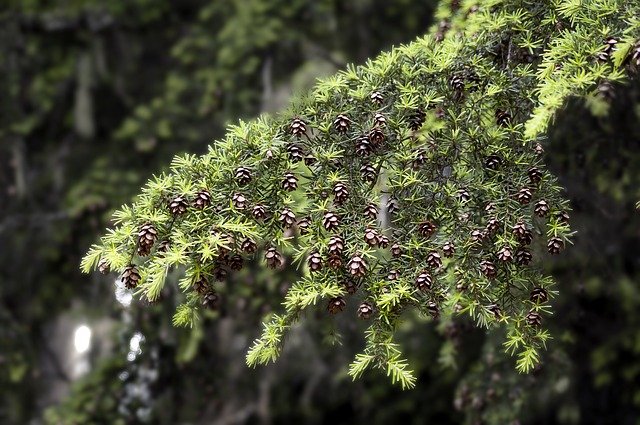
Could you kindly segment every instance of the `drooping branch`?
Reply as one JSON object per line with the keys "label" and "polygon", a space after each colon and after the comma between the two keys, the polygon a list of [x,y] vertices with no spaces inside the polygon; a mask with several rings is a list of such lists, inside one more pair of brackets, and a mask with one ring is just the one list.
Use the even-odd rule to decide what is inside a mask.
{"label": "drooping branch", "polygon": [[[281,268],[287,252],[309,271],[287,291],[284,314],[273,316],[246,357],[250,365],[276,360],[287,331],[306,308],[326,299],[328,313],[339,314],[348,303],[356,303],[358,317],[370,321],[364,350],[350,367],[354,377],[372,365],[381,368],[404,387],[412,386],[415,380],[392,337],[403,313],[409,310],[436,318],[468,313],[481,327],[506,326],[506,350],[518,355],[517,368],[526,372],[534,366],[549,335],[542,325],[554,292],[551,278],[542,274],[538,266],[544,252],[559,254],[569,240],[568,206],[554,177],[544,169],[543,136],[554,114],[570,96],[586,96],[591,103],[606,107],[605,83],[623,80],[639,54],[638,1],[604,5],[596,1],[576,8],[571,1],[528,2],[514,1],[483,1],[474,6],[452,7],[454,2],[445,2],[438,13],[443,22],[429,36],[383,54],[361,67],[353,67],[319,83],[311,93],[288,112],[231,127],[225,139],[214,143],[207,155],[175,157],[171,172],[151,180],[131,207],[123,207],[115,216],[116,226],[87,254],[82,269],[118,270],[124,284],[153,301],[160,295],[169,267],[183,267],[185,276],[178,283],[187,296],[173,320],[178,324],[191,324],[201,306],[215,309],[233,290],[214,283],[242,266],[246,258],[261,254],[269,268]],[[380,216],[389,217],[382,227]],[[381,212],[380,199],[387,199]]]}

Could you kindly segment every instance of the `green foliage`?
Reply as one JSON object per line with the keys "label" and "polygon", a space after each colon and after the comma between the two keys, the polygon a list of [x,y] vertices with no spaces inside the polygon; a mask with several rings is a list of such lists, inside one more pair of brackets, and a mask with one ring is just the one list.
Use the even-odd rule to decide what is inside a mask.
{"label": "green foliage", "polygon": [[[627,69],[606,50],[603,60],[596,60],[605,36],[639,37],[638,2],[590,2],[552,1],[543,4],[504,0],[497,8],[490,2],[481,2],[476,10],[467,5],[456,11],[458,34],[448,34],[441,43],[435,34],[381,55],[360,68],[351,68],[319,83],[308,97],[286,113],[230,127],[225,138],[200,157],[188,155],[174,159],[171,170],[145,187],[135,203],[116,216],[117,228],[102,239],[100,256],[117,272],[134,264],[142,275],[141,293],[152,301],[161,292],[166,268],[179,265],[186,268],[180,287],[189,294],[174,320],[178,324],[190,323],[197,296],[195,285],[201,275],[215,281],[217,270],[231,268],[229,258],[242,254],[241,243],[249,240],[272,252],[319,253],[325,262],[287,292],[284,315],[275,315],[250,351],[246,361],[251,365],[273,361],[278,357],[285,335],[302,311],[321,299],[341,300],[350,281],[361,288],[356,298],[376,311],[366,336],[364,355],[357,358],[350,372],[357,377],[370,363],[386,370],[392,380],[408,388],[416,383],[392,338],[401,316],[408,309],[436,317],[468,313],[483,327],[506,326],[506,350],[518,357],[516,368],[526,373],[536,365],[550,335],[540,324],[546,313],[553,282],[536,266],[527,266],[530,240],[536,233],[536,257],[545,248],[557,254],[572,235],[564,216],[568,208],[554,177],[544,170],[540,153],[542,140],[553,117],[571,96],[602,97],[603,85],[626,78]],[[138,229],[150,222],[171,246],[168,253],[156,250],[147,258],[136,255]],[[189,205],[184,215],[166,206],[185,199],[190,203],[204,191],[209,202],[202,210]],[[341,237],[345,246],[338,251],[340,267],[329,267],[332,235]],[[310,223],[308,230],[295,232],[282,218],[286,211]],[[434,280],[424,292],[413,283],[423,270]],[[260,204],[271,214],[264,222],[256,221],[250,210]],[[363,214],[361,208],[369,203],[381,209],[377,219]],[[391,256],[381,235],[398,245],[403,253]],[[298,187],[291,192],[282,181],[292,172]],[[250,172],[250,181],[240,181],[237,176],[239,167]],[[93,249],[85,265],[95,265],[98,254]],[[367,242],[366,233],[376,230],[376,243]],[[551,211],[536,211],[542,200]],[[204,305],[214,288],[205,290]],[[314,160],[299,162],[303,155]],[[338,224],[329,223],[332,213]],[[535,298],[535,290],[546,295]]]}

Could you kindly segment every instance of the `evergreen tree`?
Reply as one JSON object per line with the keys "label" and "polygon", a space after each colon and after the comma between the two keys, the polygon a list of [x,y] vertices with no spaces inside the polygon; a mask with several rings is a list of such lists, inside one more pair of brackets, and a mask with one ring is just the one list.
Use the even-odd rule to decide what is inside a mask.
{"label": "evergreen tree", "polygon": [[308,265],[309,273],[287,290],[283,314],[273,315],[246,358],[250,365],[277,359],[286,333],[306,309],[324,298],[330,314],[344,310],[347,294],[357,288],[357,316],[372,322],[366,332],[367,345],[351,365],[350,373],[357,378],[370,365],[384,369],[393,381],[409,388],[416,383],[393,338],[406,310],[445,320],[466,313],[480,326],[506,328],[505,350],[518,356],[516,369],[527,373],[539,362],[540,350],[551,336],[542,324],[555,291],[552,280],[531,263],[544,250],[558,255],[569,241],[568,207],[553,176],[546,171],[541,159],[544,135],[558,109],[571,97],[584,97],[593,111],[606,111],[613,87],[637,67],[638,2],[482,2],[475,4],[444,3],[438,14],[443,19],[430,36],[380,56],[363,67],[351,68],[319,83],[309,96],[286,113],[235,126],[203,156],[187,155],[173,159],[172,171],[152,179],[132,207],[123,207],[115,216],[116,226],[85,258],[83,270],[101,266],[119,271],[123,283],[154,302],[161,296],[168,270],[177,266],[185,271],[178,285],[187,295],[174,316],[175,324],[194,324],[201,306],[214,309],[234,294],[233,288],[212,283],[226,272],[240,268],[244,259],[259,247],[268,267],[281,268],[285,253],[291,253],[294,262]]}

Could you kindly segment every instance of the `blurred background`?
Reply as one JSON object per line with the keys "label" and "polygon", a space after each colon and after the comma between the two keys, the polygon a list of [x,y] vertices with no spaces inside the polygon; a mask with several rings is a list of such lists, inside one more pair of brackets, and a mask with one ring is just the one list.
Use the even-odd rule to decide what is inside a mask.
{"label": "blurred background", "polygon": [[549,134],[545,157],[572,200],[575,246],[544,266],[557,278],[559,291],[550,325],[554,338],[538,370],[526,376],[515,373],[513,359],[503,356],[499,331],[486,336],[463,318],[448,324],[416,320],[406,323],[398,334],[419,377],[417,389],[402,392],[377,372],[353,383],[346,373],[349,362],[362,345],[354,315],[336,318],[337,326],[328,326],[323,305],[294,331],[278,364],[253,370],[244,365],[244,353],[260,330],[260,318],[279,304],[285,285],[298,277],[295,269],[272,272],[252,263],[230,283],[247,287],[245,296],[213,317],[208,316],[192,329],[172,328],[172,292],[160,305],[146,305],[115,284],[115,276],[79,274],[80,257],[109,224],[111,211],[132,198],[148,177],[163,170],[176,153],[203,153],[211,142],[224,134],[225,124],[279,110],[321,78],[351,63],[358,64],[392,46],[411,41],[434,25],[435,0],[3,0],[0,13],[0,424],[178,424],[292,423],[569,424],[640,424],[640,219],[634,204],[640,199],[640,79],[615,92],[610,114],[595,117],[578,101],[568,105]]}

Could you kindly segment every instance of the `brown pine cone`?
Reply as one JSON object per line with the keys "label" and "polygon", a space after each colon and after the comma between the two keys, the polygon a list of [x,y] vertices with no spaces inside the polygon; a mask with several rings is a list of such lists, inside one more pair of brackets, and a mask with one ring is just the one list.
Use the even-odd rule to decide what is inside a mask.
{"label": "brown pine cone", "polygon": [[362,302],[358,308],[358,309],[357,313],[359,318],[366,320],[370,318],[373,314],[374,310],[371,304],[367,302]]}
{"label": "brown pine cone", "polygon": [[316,272],[321,270],[323,265],[321,256],[318,252],[314,252],[309,256],[308,261],[308,265],[311,272]]}
{"label": "brown pine cone", "polygon": [[429,238],[436,232],[437,228],[435,224],[428,220],[426,220],[418,225],[418,230],[421,235],[426,238]]}
{"label": "brown pine cone", "polygon": [[269,268],[275,269],[281,267],[283,263],[282,255],[274,248],[272,247],[267,250],[265,254],[265,259]]}
{"label": "brown pine cone", "polygon": [[344,298],[342,297],[335,297],[330,300],[327,306],[327,311],[331,314],[336,314],[342,312],[346,306],[346,302]]}
{"label": "brown pine cone", "polygon": [[351,122],[347,116],[343,114],[339,114],[335,120],[334,119],[333,125],[336,131],[341,134],[345,134],[349,129],[350,125],[350,121]]}
{"label": "brown pine cone", "polygon": [[340,223],[339,217],[334,213],[332,212],[328,212],[324,214],[323,220],[323,224],[324,228],[328,231],[332,231],[337,229]]}
{"label": "brown pine cone", "polygon": [[203,209],[211,204],[211,196],[209,192],[205,190],[202,190],[197,193],[196,192],[195,198],[193,202],[194,207],[198,209]]}
{"label": "brown pine cone", "polygon": [[120,278],[122,282],[127,289],[132,289],[136,288],[141,278],[140,274],[138,270],[135,266],[131,265],[125,268]]}
{"label": "brown pine cone", "polygon": [[424,271],[418,275],[415,281],[415,285],[417,289],[423,292],[425,292],[431,289],[433,281],[432,276],[426,271]]}
{"label": "brown pine cone", "polygon": [[431,251],[427,256],[427,257],[426,261],[429,266],[435,269],[440,268],[442,265],[442,261],[440,255],[440,254],[435,251]]}
{"label": "brown pine cone", "polygon": [[170,201],[168,205],[169,211],[170,209],[171,214],[175,216],[184,214],[187,210],[188,204],[184,196],[177,196]]}
{"label": "brown pine cone", "polygon": [[490,279],[494,279],[497,275],[497,270],[496,266],[490,261],[488,260],[484,260],[480,262],[480,270],[484,275]]}
{"label": "brown pine cone", "polygon": [[288,208],[284,208],[281,212],[281,213],[278,220],[284,228],[289,228],[293,226],[296,221],[296,217],[294,213],[289,209]]}
{"label": "brown pine cone", "polygon": [[348,263],[347,267],[351,275],[357,277],[362,277],[366,274],[367,270],[367,265],[365,261],[362,257],[358,255],[354,255]]}
{"label": "brown pine cone", "polygon": [[291,134],[299,138],[300,137],[305,134],[307,130],[306,125],[300,118],[295,118],[290,125],[289,129]]}

